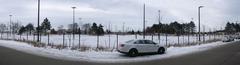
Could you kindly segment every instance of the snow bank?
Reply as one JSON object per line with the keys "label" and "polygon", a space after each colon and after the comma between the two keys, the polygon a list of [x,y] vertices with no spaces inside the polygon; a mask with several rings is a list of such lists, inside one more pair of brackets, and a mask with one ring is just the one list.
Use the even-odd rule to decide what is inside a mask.
{"label": "snow bank", "polygon": [[60,50],[51,48],[42,48],[34,47],[25,43],[13,41],[0,40],[0,46],[2,46],[18,50],[18,51],[22,51],[27,53],[34,54],[47,57],[58,59],[75,61],[79,61],[96,62],[108,62],[110,63],[115,62],[113,63],[120,62],[118,63],[125,62],[131,62],[148,61],[153,60],[166,58],[178,56],[195,52],[202,51],[212,48],[222,45],[227,44],[220,41],[219,42],[215,42],[207,44],[197,45],[198,46],[180,47],[171,47],[167,49],[166,54],[158,55],[159,54],[154,55],[150,55],[135,57],[129,57],[123,54],[116,52],[100,52],[92,51],[82,52],[75,50],[64,49]]}

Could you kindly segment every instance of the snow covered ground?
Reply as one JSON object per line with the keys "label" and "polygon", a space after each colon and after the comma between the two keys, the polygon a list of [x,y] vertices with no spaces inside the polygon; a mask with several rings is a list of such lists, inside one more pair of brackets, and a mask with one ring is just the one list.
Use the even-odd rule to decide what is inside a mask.
{"label": "snow covered ground", "polygon": [[47,47],[48,48],[38,47],[34,47],[26,43],[13,41],[0,40],[0,46],[2,46],[18,50],[18,51],[22,51],[24,52],[38,55],[48,57],[59,59],[76,61],[80,61],[97,62],[110,62],[108,63],[117,62],[131,62],[148,61],[153,60],[166,58],[178,56],[195,52],[202,51],[209,49],[226,44],[228,44],[220,41],[207,44],[197,45],[197,46],[179,47],[169,47],[166,52],[165,54],[159,55],[158,54],[154,55],[150,55],[135,57],[129,57],[115,51],[113,52],[107,52],[99,51],[101,52],[91,51],[81,52],[76,50],[64,49],[60,50]]}
{"label": "snow covered ground", "polygon": [[[105,35],[103,36],[99,36],[99,45],[103,47],[116,48],[117,44],[117,36],[115,35]],[[96,48],[97,46],[97,36],[85,35],[81,35],[80,42],[82,43],[79,45],[84,46],[90,47],[92,48]],[[73,46],[78,46],[79,42],[79,38],[78,35],[75,35],[75,38],[73,43],[72,36],[73,35],[65,35],[65,38],[64,45]],[[141,39],[143,38],[142,35],[119,35],[118,38],[118,43],[122,43],[129,40],[134,39]],[[49,42],[55,45],[63,45],[63,35],[50,35],[50,37]],[[178,44],[178,36],[168,35],[167,40],[167,44]],[[179,39],[179,44],[187,44],[188,42],[188,36],[180,36]],[[222,37],[223,36],[215,35],[217,36],[211,35],[209,36],[205,35],[205,40],[221,39]],[[27,39],[27,36],[22,34],[21,39],[30,40],[35,40],[37,39],[36,35],[35,38],[33,35],[29,35]],[[196,43],[198,40],[197,36],[194,36],[190,35],[189,38],[189,43]],[[161,37],[160,35],[160,45],[166,45],[166,36],[162,35]],[[41,38],[41,42],[46,43],[47,43],[48,39],[48,36],[42,36]],[[158,36],[153,36],[153,41],[159,43],[159,41]],[[8,37],[5,33],[2,37],[7,38],[12,38],[13,40],[13,35],[9,36]],[[152,36],[146,36],[146,39],[152,40]],[[20,37],[19,35],[15,35],[16,40],[17,39],[20,39]],[[204,37],[201,37],[202,41]]]}

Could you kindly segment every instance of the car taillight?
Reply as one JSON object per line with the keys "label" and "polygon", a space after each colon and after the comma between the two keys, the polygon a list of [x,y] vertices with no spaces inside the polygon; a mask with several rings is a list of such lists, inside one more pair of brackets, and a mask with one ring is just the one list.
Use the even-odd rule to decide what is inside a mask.
{"label": "car taillight", "polygon": [[120,47],[124,47],[125,45],[124,44],[120,44]]}

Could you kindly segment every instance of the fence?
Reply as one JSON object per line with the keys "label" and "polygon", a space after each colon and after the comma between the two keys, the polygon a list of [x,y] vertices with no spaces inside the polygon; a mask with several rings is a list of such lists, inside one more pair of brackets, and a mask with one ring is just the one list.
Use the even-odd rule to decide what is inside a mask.
{"label": "fence", "polygon": [[[132,35],[124,35],[112,34],[100,36],[88,35],[81,35],[75,36],[75,39],[72,38],[74,37],[70,34],[63,34],[59,35],[41,35],[41,37],[40,42],[45,45],[48,46],[58,48],[66,48],[84,50],[96,49],[105,50],[103,49],[112,50],[118,48],[118,45],[132,39],[141,39],[143,38],[142,35],[136,35],[138,34]],[[159,35],[148,35],[147,34],[146,39],[153,40],[154,42],[158,42],[160,45],[171,46],[184,46],[202,44],[208,42],[215,41],[220,39],[223,38],[223,35],[210,34],[202,35],[201,40],[203,41],[199,42],[198,39],[198,38],[197,34],[189,35],[183,35],[179,36],[167,34],[161,34],[161,36]],[[29,35],[25,34],[21,35],[11,35],[3,34],[2,36],[1,34],[1,39],[5,39],[25,41],[36,41],[37,37],[36,35]]]}

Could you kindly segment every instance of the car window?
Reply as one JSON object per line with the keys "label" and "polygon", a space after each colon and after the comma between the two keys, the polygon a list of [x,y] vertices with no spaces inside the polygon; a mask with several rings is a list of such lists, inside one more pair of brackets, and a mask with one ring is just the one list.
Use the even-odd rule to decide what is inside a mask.
{"label": "car window", "polygon": [[135,40],[134,44],[144,44],[144,41],[140,40],[136,41]]}
{"label": "car window", "polygon": [[144,41],[140,40],[139,39],[139,44],[144,44]]}
{"label": "car window", "polygon": [[139,40],[132,43],[136,44],[156,44],[152,41],[148,40]]}
{"label": "car window", "polygon": [[145,45],[146,44],[148,44],[150,43],[146,40],[144,40]]}
{"label": "car window", "polygon": [[137,44],[139,42],[135,41],[134,44]]}
{"label": "car window", "polygon": [[139,44],[139,41],[135,41],[134,44]]}
{"label": "car window", "polygon": [[145,44],[154,44],[154,42],[149,40],[145,40]]}

